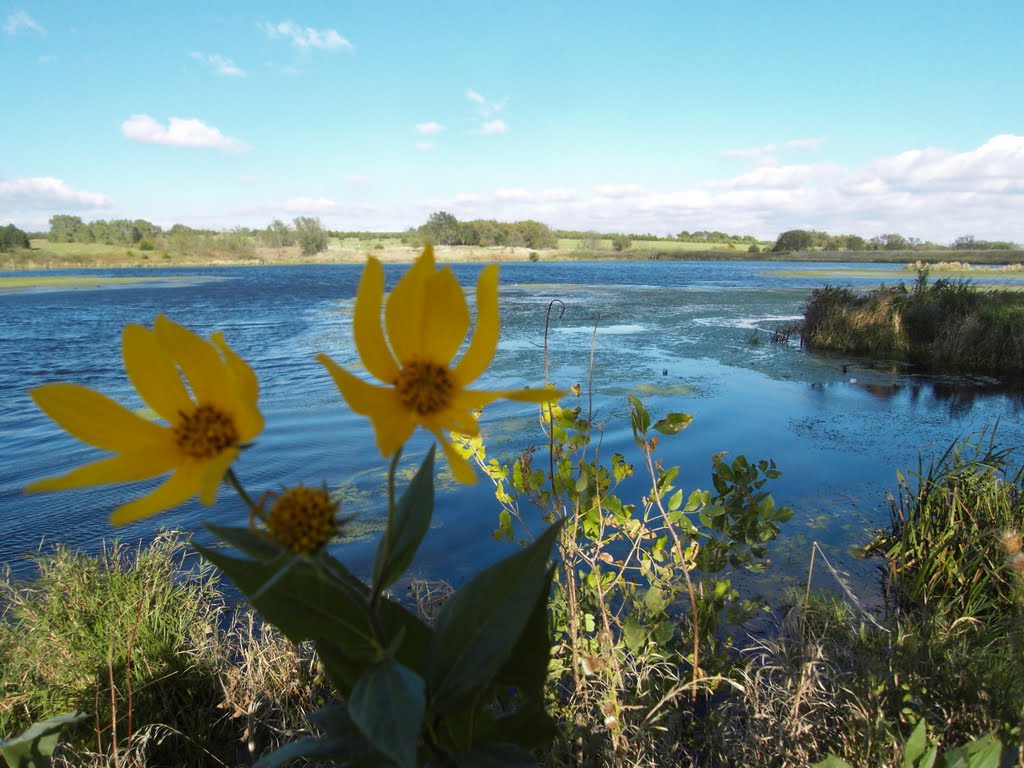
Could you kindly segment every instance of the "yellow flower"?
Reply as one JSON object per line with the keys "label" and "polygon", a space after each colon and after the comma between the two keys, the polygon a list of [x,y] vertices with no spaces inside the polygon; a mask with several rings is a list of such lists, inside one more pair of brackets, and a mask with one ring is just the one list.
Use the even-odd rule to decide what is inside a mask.
{"label": "yellow flower", "polygon": [[409,438],[418,425],[433,433],[442,447],[456,479],[466,484],[475,482],[476,476],[469,464],[442,435],[452,432],[475,437],[480,433],[474,413],[498,398],[540,403],[554,401],[563,394],[550,388],[491,391],[466,389],[489,367],[499,339],[498,266],[487,266],[479,276],[477,288],[477,321],[467,350],[456,365],[451,363],[467,335],[471,318],[463,292],[449,267],[435,270],[433,249],[429,244],[391,292],[382,313],[385,276],[380,260],[369,258],[359,286],[354,312],[353,329],[356,348],[365,368],[386,386],[377,386],[360,380],[322,353],[317,359],[326,366],[351,409],[370,418],[379,450],[385,458],[394,454]]}
{"label": "yellow flower", "polygon": [[63,476],[43,479],[25,487],[27,492],[68,489],[111,483],[133,482],[173,472],[167,480],[150,493],[115,510],[110,520],[118,526],[175,506],[196,495],[208,506],[215,501],[218,487],[243,444],[254,438],[263,428],[263,418],[257,406],[258,382],[252,370],[226,343],[219,331],[208,342],[162,315],[157,318],[151,331],[139,325],[127,325],[123,332],[123,360],[128,377],[144,401],[167,425],[150,422],[105,396],[80,385],[61,383],[45,385],[29,391],[37,405],[64,429],[84,442],[116,454],[83,466]]}
{"label": "yellow flower", "polygon": [[338,513],[339,505],[324,488],[309,488],[301,485],[286,489],[273,503],[266,517],[266,525],[277,542],[296,553],[313,553],[319,550],[337,534],[339,529]]}

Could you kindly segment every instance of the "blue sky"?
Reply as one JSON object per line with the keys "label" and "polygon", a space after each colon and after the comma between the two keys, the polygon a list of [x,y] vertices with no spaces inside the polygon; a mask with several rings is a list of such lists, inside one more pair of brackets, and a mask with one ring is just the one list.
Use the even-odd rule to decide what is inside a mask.
{"label": "blue sky", "polygon": [[39,230],[55,212],[94,218],[145,218],[167,227],[176,222],[219,229],[311,214],[335,229],[399,230],[421,224],[433,210],[448,210],[460,218],[539,219],[554,227],[668,234],[705,228],[772,238],[785,229],[803,227],[870,236],[891,231],[945,243],[962,234],[1024,242],[1024,6],[1022,0],[859,2],[508,2],[99,2],[0,2],[0,77],[4,108],[0,126],[0,221]]}

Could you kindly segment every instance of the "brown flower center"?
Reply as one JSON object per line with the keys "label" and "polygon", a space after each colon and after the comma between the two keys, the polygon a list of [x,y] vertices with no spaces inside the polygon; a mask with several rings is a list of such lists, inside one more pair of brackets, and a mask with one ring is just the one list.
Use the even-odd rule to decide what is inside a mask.
{"label": "brown flower center", "polygon": [[445,366],[426,361],[412,361],[401,369],[395,384],[400,401],[406,408],[423,416],[435,414],[447,408],[451,403],[455,388],[449,369]]}
{"label": "brown flower center", "polygon": [[269,529],[276,541],[295,552],[314,553],[333,538],[338,532],[338,503],[333,501],[325,489],[298,486],[286,489],[276,500],[272,506],[266,521]]}
{"label": "brown flower center", "polygon": [[198,459],[209,459],[215,457],[227,448],[237,445],[238,441],[237,429],[231,417],[212,405],[201,404],[190,414],[181,413],[181,419],[173,428],[174,439],[178,446],[187,456]]}

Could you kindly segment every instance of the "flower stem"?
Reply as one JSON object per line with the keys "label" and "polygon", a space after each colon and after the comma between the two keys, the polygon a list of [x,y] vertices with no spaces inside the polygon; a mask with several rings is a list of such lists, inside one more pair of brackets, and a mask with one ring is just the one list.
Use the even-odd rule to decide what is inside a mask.
{"label": "flower stem", "polygon": [[243,486],[232,468],[228,468],[227,478],[234,489],[249,509],[250,515],[250,525],[254,517],[260,517],[262,520],[262,510],[253,500]]}
{"label": "flower stem", "polygon": [[[399,460],[401,456],[401,446],[392,457],[388,473],[388,507],[386,525],[383,534],[383,545],[378,556],[389,557],[393,524],[395,512],[395,477]],[[375,615],[383,589],[383,585],[376,582],[376,578],[370,594],[370,609]]]}

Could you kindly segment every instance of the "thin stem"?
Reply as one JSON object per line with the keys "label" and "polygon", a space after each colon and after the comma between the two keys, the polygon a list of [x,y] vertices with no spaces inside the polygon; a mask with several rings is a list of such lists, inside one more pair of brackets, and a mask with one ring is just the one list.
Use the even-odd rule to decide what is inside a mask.
{"label": "thin stem", "polygon": [[[401,455],[401,446],[393,455],[390,464],[388,474],[388,507],[386,524],[383,536],[383,545],[380,551],[383,558],[387,559],[390,555],[392,531],[396,507],[395,498],[395,479],[397,468]],[[383,590],[383,586],[377,582],[380,575],[376,575],[372,586],[369,603],[370,610],[375,616]]]}
{"label": "thin stem", "polygon": [[228,468],[227,477],[230,483],[239,496],[247,506],[250,512],[250,522],[253,517],[262,517],[262,511],[259,506],[255,503],[243,486],[232,468]]}

